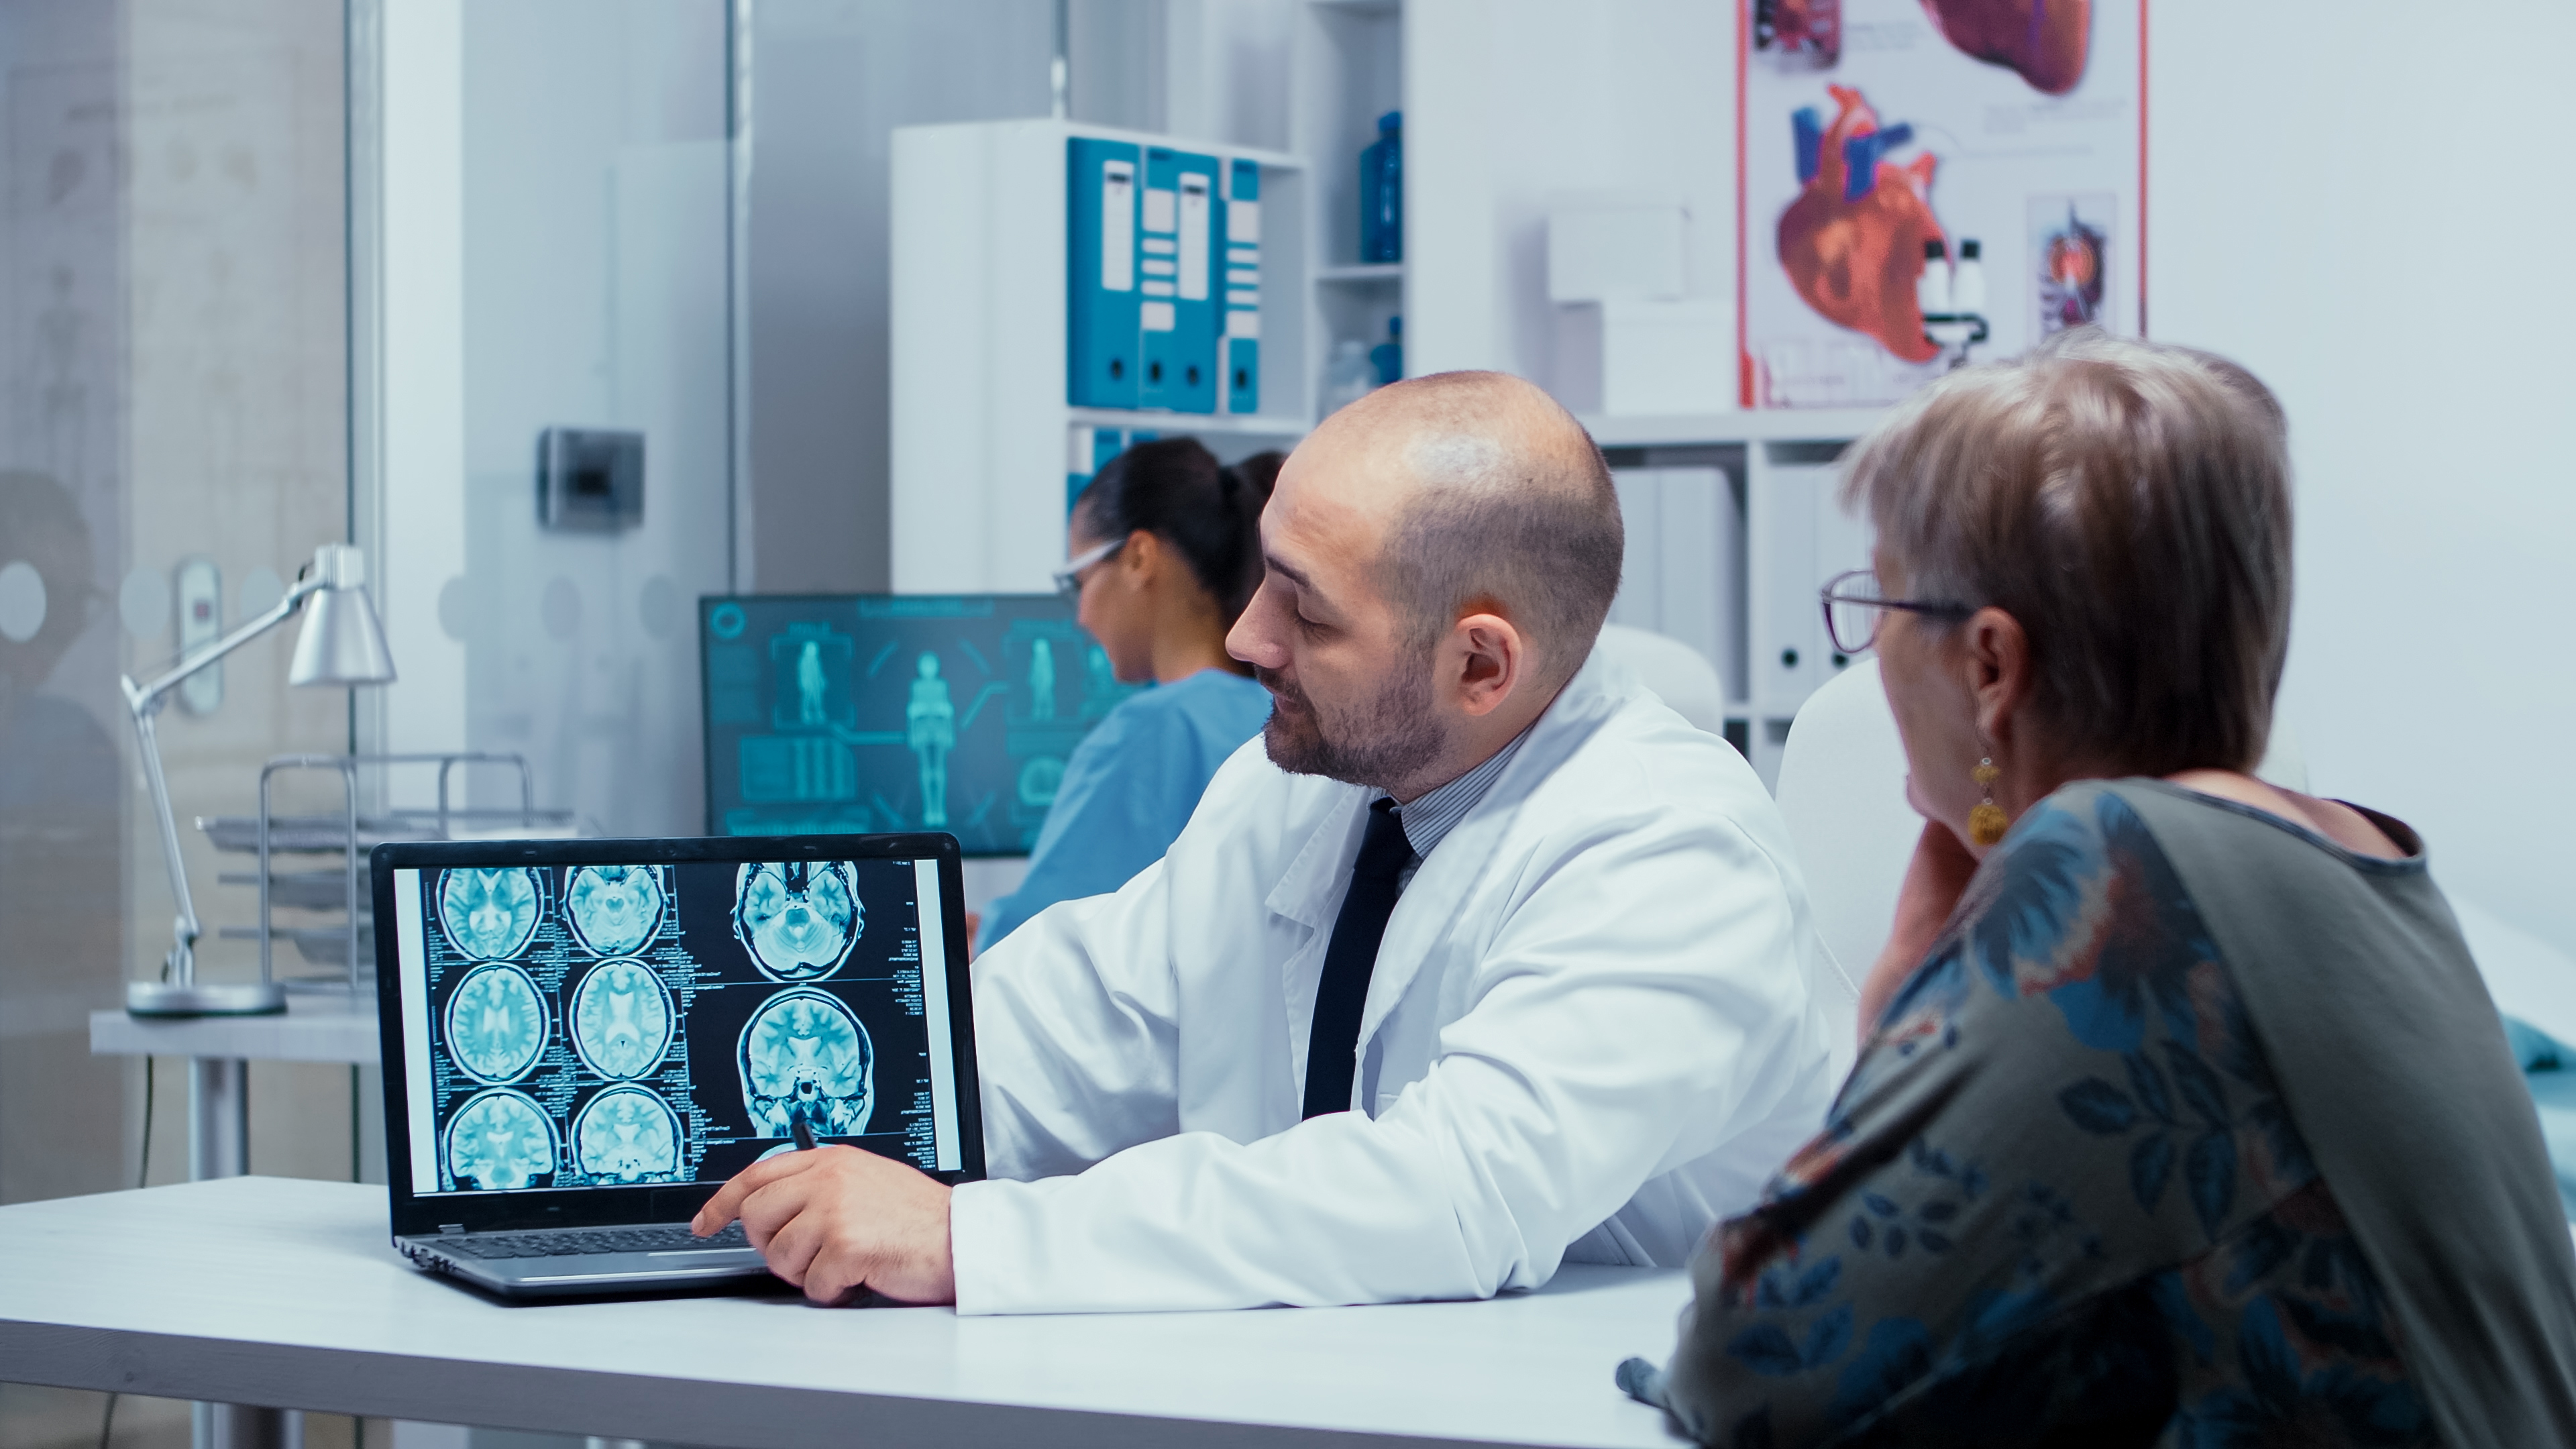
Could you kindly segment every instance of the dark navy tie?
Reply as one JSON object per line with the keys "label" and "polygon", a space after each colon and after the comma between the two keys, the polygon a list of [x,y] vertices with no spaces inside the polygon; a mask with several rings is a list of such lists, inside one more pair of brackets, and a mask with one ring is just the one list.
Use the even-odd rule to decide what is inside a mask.
{"label": "dark navy tie", "polygon": [[1414,857],[1391,797],[1374,802],[1346,895],[1326,950],[1311,1027],[1302,1114],[1306,1118],[1349,1110],[1360,1021],[1380,943],[1398,897],[1401,873]]}

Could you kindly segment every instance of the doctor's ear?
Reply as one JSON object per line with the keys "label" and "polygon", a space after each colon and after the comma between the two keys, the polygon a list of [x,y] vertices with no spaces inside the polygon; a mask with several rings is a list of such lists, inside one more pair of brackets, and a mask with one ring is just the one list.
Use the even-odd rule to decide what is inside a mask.
{"label": "doctor's ear", "polygon": [[1478,718],[1500,707],[1514,693],[1530,666],[1529,642],[1509,620],[1493,612],[1474,612],[1460,618],[1436,655],[1440,685],[1453,693],[1462,711]]}

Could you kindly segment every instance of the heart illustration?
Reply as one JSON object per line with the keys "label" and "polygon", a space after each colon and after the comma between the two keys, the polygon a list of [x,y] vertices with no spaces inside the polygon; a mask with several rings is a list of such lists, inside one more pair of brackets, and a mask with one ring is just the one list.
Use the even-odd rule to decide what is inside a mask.
{"label": "heart illustration", "polygon": [[2012,69],[2043,94],[2065,95],[2082,80],[2087,63],[2091,0],[1922,0],[1933,21],[1953,46],[1974,59]]}
{"label": "heart illustration", "polygon": [[1840,110],[1829,126],[1814,108],[1802,108],[1792,116],[1801,193],[1781,215],[1776,233],[1779,259],[1797,293],[1821,315],[1840,326],[1866,333],[1903,361],[1928,362],[1942,350],[1927,338],[1915,287],[1924,267],[1925,241],[1944,235],[1927,199],[1936,160],[1928,151],[1902,167],[1880,158],[1913,139],[1910,126],[1882,127],[1858,90],[1836,85],[1827,88]]}

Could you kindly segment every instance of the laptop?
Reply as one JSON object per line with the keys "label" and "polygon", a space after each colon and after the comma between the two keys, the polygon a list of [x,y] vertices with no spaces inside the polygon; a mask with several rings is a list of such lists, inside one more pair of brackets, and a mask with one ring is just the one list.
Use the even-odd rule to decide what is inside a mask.
{"label": "laptop", "polygon": [[714,1240],[694,1239],[687,1223],[723,1182],[758,1160],[818,1143],[846,1143],[908,1163],[951,1185],[984,1176],[959,846],[951,835],[925,833],[700,839],[387,843],[372,851],[393,1244],[416,1265],[512,1300],[750,1286],[774,1281],[736,1224]]}

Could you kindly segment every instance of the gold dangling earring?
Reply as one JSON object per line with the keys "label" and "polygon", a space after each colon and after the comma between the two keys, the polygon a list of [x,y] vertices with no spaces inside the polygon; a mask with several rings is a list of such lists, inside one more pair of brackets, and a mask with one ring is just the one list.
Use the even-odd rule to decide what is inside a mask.
{"label": "gold dangling earring", "polygon": [[2006,814],[1994,799],[1992,786],[2001,774],[1989,755],[1981,759],[1971,772],[1972,779],[1983,790],[1983,798],[1971,810],[1968,817],[1969,832],[1973,843],[1981,847],[1991,846],[2000,841],[2010,825]]}

